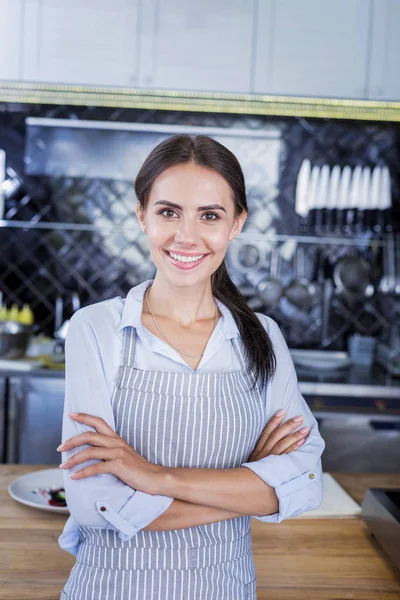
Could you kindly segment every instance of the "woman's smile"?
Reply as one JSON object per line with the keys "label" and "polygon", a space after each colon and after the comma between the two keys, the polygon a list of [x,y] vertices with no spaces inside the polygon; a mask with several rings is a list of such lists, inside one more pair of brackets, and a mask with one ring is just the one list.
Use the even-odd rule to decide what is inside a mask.
{"label": "woman's smile", "polygon": [[195,268],[204,262],[209,254],[190,254],[176,253],[168,250],[164,250],[164,254],[165,253],[170,263],[179,268],[185,270],[190,270]]}

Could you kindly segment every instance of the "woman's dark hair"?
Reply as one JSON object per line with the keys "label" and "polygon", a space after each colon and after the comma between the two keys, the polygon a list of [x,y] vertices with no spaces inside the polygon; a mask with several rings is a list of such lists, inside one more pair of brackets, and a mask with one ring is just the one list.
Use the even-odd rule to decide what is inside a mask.
{"label": "woman's dark hair", "polygon": [[[194,163],[212,170],[220,174],[228,183],[232,191],[236,216],[247,210],[247,205],[244,176],[238,160],[232,152],[220,143],[205,135],[200,135],[193,137],[186,135],[175,135],[166,139],[156,146],[145,160],[135,180],[135,190],[141,209],[145,210],[153,183],[162,172],[171,167],[180,164]],[[211,277],[213,295],[229,308],[238,327],[244,346],[245,357],[249,368],[253,373],[253,388],[259,383],[263,388],[274,372],[276,365],[276,360],[271,341],[263,326],[254,312],[248,305],[244,297],[230,278],[224,260]]]}

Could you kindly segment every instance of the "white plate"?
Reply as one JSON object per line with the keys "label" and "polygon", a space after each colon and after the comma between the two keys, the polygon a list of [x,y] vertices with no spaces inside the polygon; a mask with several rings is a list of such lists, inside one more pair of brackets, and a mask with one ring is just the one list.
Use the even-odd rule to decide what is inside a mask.
{"label": "white plate", "polygon": [[49,505],[47,499],[42,496],[39,492],[35,493],[34,489],[41,488],[58,489],[64,487],[63,472],[58,468],[34,471],[21,476],[12,481],[8,487],[8,492],[13,499],[23,504],[42,510],[64,514],[70,513],[67,507],[59,507]]}
{"label": "white plate", "polygon": [[305,367],[312,371],[313,370],[331,371],[344,368],[350,365],[352,361],[346,352],[335,351],[315,350],[289,349],[294,363],[294,364],[300,367]]}

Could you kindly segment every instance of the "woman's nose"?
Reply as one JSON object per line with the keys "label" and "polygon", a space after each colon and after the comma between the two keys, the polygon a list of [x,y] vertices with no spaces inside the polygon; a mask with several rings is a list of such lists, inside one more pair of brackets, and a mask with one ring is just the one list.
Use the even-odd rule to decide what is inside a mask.
{"label": "woman's nose", "polygon": [[198,229],[195,223],[188,222],[182,219],[179,223],[175,236],[176,242],[183,244],[192,244],[197,243],[199,234]]}

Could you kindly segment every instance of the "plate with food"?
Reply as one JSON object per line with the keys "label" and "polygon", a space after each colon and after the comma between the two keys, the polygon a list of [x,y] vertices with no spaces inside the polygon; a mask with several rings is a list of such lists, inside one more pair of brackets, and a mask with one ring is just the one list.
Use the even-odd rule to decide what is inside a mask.
{"label": "plate with food", "polygon": [[20,476],[12,481],[8,487],[8,492],[13,499],[23,504],[42,510],[65,514],[69,513],[65,498],[65,492],[63,478],[63,472],[57,468],[34,471]]}

